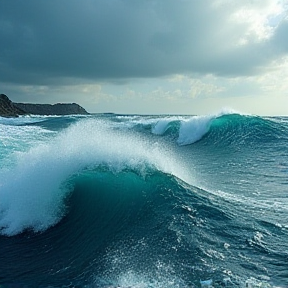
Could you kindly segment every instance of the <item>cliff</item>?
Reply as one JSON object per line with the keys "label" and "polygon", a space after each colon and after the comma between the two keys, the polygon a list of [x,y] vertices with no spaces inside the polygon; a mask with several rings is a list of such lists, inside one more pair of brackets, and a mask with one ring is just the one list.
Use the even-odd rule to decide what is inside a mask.
{"label": "cliff", "polygon": [[82,114],[88,114],[86,110],[82,107],[79,105],[75,103],[59,103],[51,105],[52,104],[34,104],[18,103],[14,103],[14,106],[21,110],[25,111],[27,114],[46,115],[61,115]]}
{"label": "cliff", "polygon": [[26,113],[22,110],[14,105],[14,104],[6,95],[2,94],[0,94],[0,116],[5,117],[17,117],[20,115],[25,115]]}
{"label": "cliff", "polygon": [[16,117],[20,115],[30,114],[41,115],[66,115],[79,114],[84,115],[89,114],[84,108],[79,105],[75,103],[68,103],[46,104],[15,103],[10,100],[6,95],[2,94],[0,96],[0,116],[5,117]]}

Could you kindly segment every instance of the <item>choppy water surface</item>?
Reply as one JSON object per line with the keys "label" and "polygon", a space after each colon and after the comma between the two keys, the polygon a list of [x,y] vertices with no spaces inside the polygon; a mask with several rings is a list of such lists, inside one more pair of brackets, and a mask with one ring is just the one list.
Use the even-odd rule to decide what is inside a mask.
{"label": "choppy water surface", "polygon": [[214,115],[196,116],[150,116],[105,114],[101,115],[58,117],[21,117],[13,119],[0,118],[0,282],[1,287],[79,287],[265,287],[288,287],[288,117],[262,117],[222,112]]}

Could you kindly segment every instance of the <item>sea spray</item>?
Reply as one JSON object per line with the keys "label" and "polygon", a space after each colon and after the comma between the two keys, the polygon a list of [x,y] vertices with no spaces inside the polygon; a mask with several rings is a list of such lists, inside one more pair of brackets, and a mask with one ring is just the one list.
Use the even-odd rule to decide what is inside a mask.
{"label": "sea spray", "polygon": [[152,133],[156,135],[163,135],[172,124],[175,123],[180,122],[183,117],[174,117],[170,116],[168,117],[162,118],[157,121],[152,127]]}
{"label": "sea spray", "polygon": [[210,124],[211,126],[211,121],[216,117],[214,116],[194,116],[194,117],[186,121],[182,121],[181,124],[179,132],[179,136],[177,142],[180,145],[186,145],[191,144],[201,139],[209,130]]}
{"label": "sea spray", "polygon": [[192,144],[202,139],[208,132],[214,120],[222,116],[237,113],[231,109],[223,109],[218,113],[208,115],[196,116],[167,116],[159,118],[155,123],[155,119],[151,120],[151,126],[152,124],[151,132],[156,135],[164,135],[170,127],[175,127],[177,130],[177,142],[180,146]]}
{"label": "sea spray", "polygon": [[[78,117],[71,121],[65,117],[39,117],[39,121],[32,123],[11,119],[0,125],[0,142],[5,140],[5,145],[0,148],[0,220],[2,229],[0,237],[0,286],[35,287],[139,287],[143,288],[174,287],[201,287],[201,282],[211,278],[213,287],[287,287],[287,220],[287,162],[288,117],[263,117],[230,113],[220,114],[200,116],[209,127],[199,140],[192,143],[189,138],[202,124],[189,122],[194,116],[157,115],[153,116],[100,114],[83,117],[89,120],[82,120]],[[182,122],[188,122],[182,131],[187,135],[186,144],[177,144]]]}
{"label": "sea spray", "polygon": [[1,174],[0,197],[1,201],[0,206],[1,216],[0,220],[1,234],[14,235],[30,228],[36,231],[42,231],[57,223],[65,213],[64,201],[72,188],[64,183],[73,175],[84,169],[92,169],[101,165],[116,173],[128,168],[136,171],[144,176],[151,167],[163,172],[174,175],[188,182],[190,177],[184,170],[173,158],[172,152],[157,144],[153,145],[133,135],[124,134],[120,131],[109,130],[104,121],[90,120],[83,120],[72,126],[47,143],[36,146],[25,152],[19,153],[17,162],[14,168]]}

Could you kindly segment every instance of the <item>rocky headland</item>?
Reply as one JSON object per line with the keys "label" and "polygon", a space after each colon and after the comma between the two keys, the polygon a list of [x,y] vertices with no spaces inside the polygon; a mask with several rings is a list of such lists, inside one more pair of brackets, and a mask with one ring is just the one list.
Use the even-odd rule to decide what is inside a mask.
{"label": "rocky headland", "polygon": [[0,94],[0,117],[17,117],[20,115],[27,115],[31,114],[38,115],[72,115],[76,114],[85,115],[89,114],[84,108],[79,105],[75,103],[68,103],[46,104],[38,104],[22,103],[18,103],[12,102],[5,94]]}

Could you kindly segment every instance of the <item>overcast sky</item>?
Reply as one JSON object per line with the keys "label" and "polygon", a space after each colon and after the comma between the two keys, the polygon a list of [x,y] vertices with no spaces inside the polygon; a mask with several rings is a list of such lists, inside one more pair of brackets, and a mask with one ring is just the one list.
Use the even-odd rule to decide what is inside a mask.
{"label": "overcast sky", "polygon": [[91,112],[140,113],[204,114],[217,112],[223,108],[229,108],[245,113],[264,115],[288,115],[288,0],[147,0],[0,0],[0,93],[4,93],[14,102],[52,103],[59,102],[77,102]]}

